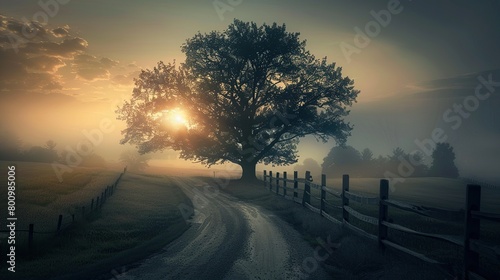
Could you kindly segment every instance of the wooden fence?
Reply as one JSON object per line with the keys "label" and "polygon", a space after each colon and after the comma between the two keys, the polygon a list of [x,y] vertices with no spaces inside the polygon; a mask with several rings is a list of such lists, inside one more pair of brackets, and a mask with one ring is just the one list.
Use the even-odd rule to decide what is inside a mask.
{"label": "wooden fence", "polygon": [[[78,215],[72,214],[70,216],[66,216],[66,219],[70,219],[70,222],[63,223],[63,219],[65,216],[61,213],[57,218],[57,226],[55,231],[35,231],[33,223],[29,224],[28,230],[22,230],[16,229],[15,232],[28,232],[28,251],[32,253],[34,246],[34,234],[45,234],[52,235],[56,236],[60,234],[62,230],[68,227],[78,220],[79,217],[81,221],[82,220],[86,219],[89,215],[100,209],[107,200],[114,192],[127,168],[125,167],[122,173],[120,173],[114,183],[105,187],[102,191],[100,195],[98,195],[94,198],[87,204],[89,208],[84,207],[87,205],[83,205],[80,207],[74,207],[80,210]],[[2,230],[1,232],[11,232],[8,230]]]}
{"label": "wooden fence", "polygon": [[[380,249],[390,247],[432,264],[447,265],[422,254],[414,251],[396,243],[388,238],[389,229],[443,241],[463,247],[464,251],[463,255],[464,265],[463,271],[464,279],[486,279],[479,272],[479,255],[483,256],[491,260],[496,265],[500,265],[500,246],[493,246],[480,240],[480,220],[485,219],[500,223],[500,214],[480,212],[481,185],[467,184],[465,212],[447,210],[415,205],[389,198],[389,181],[385,179],[380,180],[379,197],[370,197],[353,193],[349,189],[349,175],[342,175],[342,191],[338,192],[326,186],[326,175],[322,175],[320,184],[313,183],[310,172],[306,170],[304,178],[299,178],[296,170],[292,179],[287,179],[287,172],[283,172],[283,177],[278,171],[273,178],[273,172],[264,170],[263,175],[264,186],[288,199],[300,204],[330,221],[341,225],[359,235],[378,242]],[[444,221],[465,222],[465,230],[463,235],[448,235],[420,232],[392,222],[388,220],[389,207],[393,207],[410,212]],[[362,204],[378,206],[378,217],[373,217],[359,212],[350,207],[350,201],[354,201]],[[351,217],[378,227],[378,234],[374,235],[352,224]],[[326,208],[327,204],[329,208],[342,210],[342,221],[333,217],[331,213],[327,213]],[[333,196],[342,200],[341,205],[334,205],[327,200],[327,196]],[[311,192],[311,187],[320,190],[320,197],[314,197]],[[311,198],[319,200],[319,209],[311,204]],[[303,184],[302,199],[299,198],[299,184]],[[293,192],[293,196],[289,195],[287,191]],[[288,186],[293,183],[293,188]]]}

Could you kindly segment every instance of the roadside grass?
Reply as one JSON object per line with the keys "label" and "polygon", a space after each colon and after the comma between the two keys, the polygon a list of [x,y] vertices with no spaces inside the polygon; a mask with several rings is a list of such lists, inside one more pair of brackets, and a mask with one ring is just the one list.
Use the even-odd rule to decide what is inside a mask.
{"label": "roadside grass", "polygon": [[[181,203],[191,204],[191,202],[179,188],[169,178],[159,178],[127,173],[123,177],[114,193],[99,210],[94,212],[84,220],[76,222],[63,230],[57,236],[51,235],[35,234],[34,239],[35,247],[32,255],[16,256],[16,272],[9,275],[9,279],[92,279],[99,276],[105,276],[110,277],[124,270],[125,266],[141,259],[157,251],[182,234],[188,227],[177,207]],[[22,192],[17,199],[19,210],[24,209],[24,213],[31,213],[42,207],[37,204],[21,203],[24,196]],[[91,177],[91,182],[96,180],[93,176],[108,172],[95,170],[86,173],[80,170],[81,178]],[[18,241],[27,240],[27,235],[20,232],[16,235]],[[51,193],[56,188],[64,188],[56,184],[46,189],[37,187]],[[35,164],[33,174],[46,167]],[[29,219],[20,213],[16,215],[19,221]],[[71,194],[79,193],[84,194],[86,190],[74,189]],[[8,270],[3,262],[0,266],[2,273]],[[72,196],[73,203],[78,202],[77,196]],[[55,201],[62,200],[65,196],[61,194]],[[23,251],[23,244],[19,244],[18,250]],[[35,220],[35,225],[40,224],[40,220]],[[28,169],[24,165],[23,170],[28,173]],[[23,175],[17,175],[21,182]],[[58,208],[64,209],[70,212],[71,208]],[[45,207],[51,208],[54,202]],[[58,218],[49,215],[49,219]],[[80,187],[85,189],[89,184]]]}
{"label": "roadside grass", "polygon": [[[377,243],[356,236],[349,232],[342,231],[341,227],[291,201],[287,200],[263,187],[263,183],[250,184],[232,180],[227,186],[221,186],[222,190],[242,200],[258,205],[275,213],[284,220],[294,226],[312,246],[317,246],[317,236],[325,240],[329,235],[332,240],[341,244],[340,248],[326,261],[325,265],[333,276],[343,279],[453,279],[452,275],[460,277],[462,267],[463,249],[458,246],[441,241],[399,232],[394,230],[389,230],[389,238],[404,246],[438,260],[452,264],[444,269],[425,263],[405,254],[389,249],[384,253],[379,250]],[[395,223],[423,232],[453,235],[463,235],[463,223],[445,222],[397,209],[389,208],[389,219]],[[499,244],[500,240],[498,225],[483,222],[481,236],[495,244]],[[364,205],[351,201],[350,206],[363,214],[378,217],[378,205]],[[357,220],[355,217],[351,217],[351,223],[367,232],[377,235],[377,227]],[[498,268],[481,258],[482,266],[487,276],[498,277]],[[336,219],[342,220],[342,214],[340,209],[326,207],[327,212]],[[351,187],[352,192],[363,193],[369,196],[378,196],[378,190],[373,192],[357,187]],[[437,178],[427,178],[419,181],[425,182],[429,185],[438,185],[442,180],[432,181]],[[341,200],[330,195],[327,200],[334,205],[341,206]],[[319,200],[311,199],[311,204],[319,208]],[[319,197],[319,190],[312,189],[312,194]],[[361,179],[364,183],[379,180],[371,179]],[[459,182],[447,181],[451,187]],[[351,180],[351,186],[357,185],[357,180]],[[299,199],[302,195],[303,187],[299,192]],[[401,190],[405,190],[405,185],[400,185]],[[217,184],[212,178],[207,180]],[[404,194],[400,189],[400,193],[404,198]],[[293,195],[289,190],[287,195]],[[415,184],[419,182],[409,182]]]}

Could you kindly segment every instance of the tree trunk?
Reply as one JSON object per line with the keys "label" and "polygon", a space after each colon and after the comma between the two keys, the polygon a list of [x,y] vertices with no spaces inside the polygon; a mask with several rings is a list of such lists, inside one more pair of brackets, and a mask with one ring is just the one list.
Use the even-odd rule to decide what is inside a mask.
{"label": "tree trunk", "polygon": [[239,165],[242,167],[242,175],[241,180],[244,181],[255,181],[257,180],[256,173],[256,163],[252,162],[245,162]]}

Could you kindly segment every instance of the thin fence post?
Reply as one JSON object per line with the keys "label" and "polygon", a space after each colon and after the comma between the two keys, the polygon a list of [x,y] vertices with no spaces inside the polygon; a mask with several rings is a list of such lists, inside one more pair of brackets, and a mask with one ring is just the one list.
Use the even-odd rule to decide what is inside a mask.
{"label": "thin fence post", "polygon": [[476,240],[480,238],[480,218],[473,217],[472,211],[480,211],[481,189],[481,185],[472,184],[468,184],[466,192],[466,209],[465,222],[464,245],[464,279],[469,279],[468,271],[477,272],[479,268],[479,255],[476,251],[470,250],[470,242],[473,238]]}
{"label": "thin fence post", "polygon": [[284,189],[283,194],[285,198],[287,194],[287,172],[285,172],[287,171],[283,172],[283,191]]}
{"label": "thin fence post", "polygon": [[271,192],[272,188],[272,171],[269,171],[269,189]]}
{"label": "thin fence post", "polygon": [[267,185],[267,180],[266,182],[267,178],[266,180],[267,176],[266,178],[267,172],[265,169],[263,172],[263,176],[264,186],[266,189]]}
{"label": "thin fence post", "polygon": [[326,187],[326,176],[327,175],[323,174],[321,176],[321,193],[320,210],[320,215],[323,216],[323,212],[325,211],[325,207],[326,193],[325,189]]}
{"label": "thin fence post", "polygon": [[280,178],[280,174],[278,171],[276,174],[276,194],[279,194],[279,190],[280,180],[279,182]]}
{"label": "thin fence post", "polygon": [[302,204],[304,207],[306,203],[309,204],[310,204],[310,180],[309,182],[310,175],[310,171],[306,171],[305,176],[304,190]]}
{"label": "thin fence post", "polygon": [[378,229],[378,240],[380,249],[385,249],[385,245],[381,242],[386,239],[388,234],[388,230],[387,226],[383,224],[387,220],[388,216],[388,206],[383,202],[388,199],[389,193],[389,181],[385,179],[380,180],[379,201],[379,206]]}
{"label": "thin fence post", "polygon": [[34,228],[34,224],[29,224],[28,242],[28,249],[30,253],[33,251]]}
{"label": "thin fence post", "polygon": [[298,198],[298,171],[294,171],[294,187],[293,185],[294,192],[293,199],[296,200],[294,199]]}
{"label": "thin fence post", "polygon": [[348,222],[349,222],[349,212],[343,207],[348,206],[349,206],[349,200],[345,194],[345,192],[348,192],[349,190],[349,176],[348,174],[344,174],[342,178],[342,194],[343,214],[343,221]]}
{"label": "thin fence post", "polygon": [[61,228],[63,215],[61,213],[58,217],[57,231],[59,232]]}

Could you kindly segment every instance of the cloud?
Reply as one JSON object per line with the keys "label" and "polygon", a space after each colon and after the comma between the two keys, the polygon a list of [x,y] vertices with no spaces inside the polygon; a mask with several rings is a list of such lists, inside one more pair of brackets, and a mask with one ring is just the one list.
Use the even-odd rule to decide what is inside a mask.
{"label": "cloud", "polygon": [[79,88],[82,81],[87,83],[102,80],[109,80],[112,75],[110,70],[119,65],[118,61],[104,57],[97,57],[88,53],[89,42],[85,39],[71,34],[69,25],[50,27],[34,21],[29,22],[2,15],[0,15],[0,65],[0,81],[1,93],[12,91],[19,91],[37,93],[45,93],[62,90],[66,88]]}
{"label": "cloud", "polygon": [[69,35],[69,26],[67,25],[63,27],[61,27],[55,28],[51,30],[53,36],[58,37],[65,37]]}
{"label": "cloud", "polygon": [[134,71],[127,73],[129,74],[120,74],[115,76],[111,79],[112,83],[119,85],[126,86],[130,86],[134,84],[134,78],[137,78],[141,72],[139,71],[141,70],[136,70],[138,71]]}
{"label": "cloud", "polygon": [[451,91],[456,93],[463,92],[463,90],[468,90],[468,94],[475,89],[479,82],[478,78],[482,76],[485,79],[492,75],[494,81],[500,81],[500,69],[494,69],[490,70],[477,72],[451,77],[446,78],[427,81],[422,82],[408,86],[408,88],[418,91],[422,93],[433,91],[447,92]]}
{"label": "cloud", "polygon": [[81,78],[87,81],[106,80],[110,79],[110,69],[118,64],[118,62],[107,58],[98,59],[98,57],[87,54],[83,54],[76,56],[73,62],[73,66],[76,71],[76,74]]}

